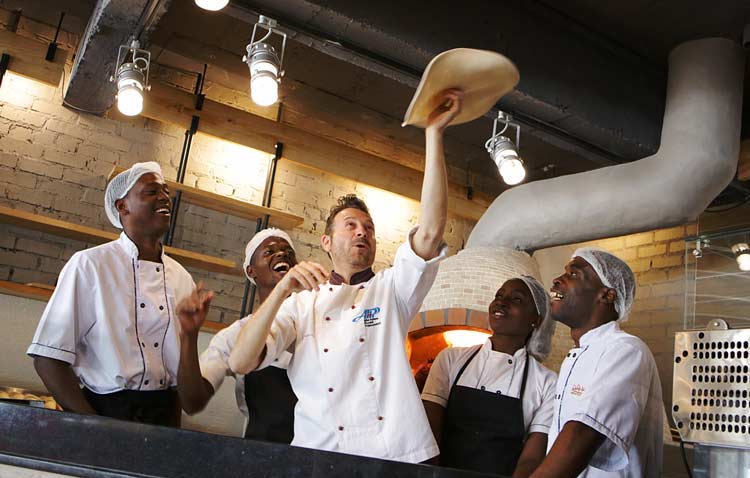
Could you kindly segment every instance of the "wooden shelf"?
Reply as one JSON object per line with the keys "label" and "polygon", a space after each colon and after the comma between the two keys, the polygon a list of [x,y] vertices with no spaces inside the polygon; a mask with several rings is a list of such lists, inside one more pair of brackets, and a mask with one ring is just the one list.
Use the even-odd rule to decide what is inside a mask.
{"label": "wooden shelf", "polygon": [[[0,280],[0,294],[4,294],[36,300],[45,302],[49,300],[54,290],[54,286],[43,284],[32,283],[26,284],[17,283],[9,281]],[[201,330],[211,333],[216,333],[224,328],[228,327],[228,324],[206,320],[201,328]]]}
{"label": "wooden shelf", "polygon": [[[253,220],[266,215],[270,217],[269,224],[286,230],[290,230],[302,224],[304,219],[298,216],[274,209],[256,205],[199,189],[175,181],[165,180],[171,192],[182,191],[182,198],[195,205],[235,216]],[[108,180],[126,169],[116,166],[109,175]]]}
{"label": "wooden shelf", "polygon": [[[0,206],[0,222],[4,222],[9,224],[86,242],[102,243],[118,239],[118,234],[35,214]],[[244,274],[235,262],[168,246],[165,246],[165,252],[184,266],[196,267],[208,271],[240,276]]]}

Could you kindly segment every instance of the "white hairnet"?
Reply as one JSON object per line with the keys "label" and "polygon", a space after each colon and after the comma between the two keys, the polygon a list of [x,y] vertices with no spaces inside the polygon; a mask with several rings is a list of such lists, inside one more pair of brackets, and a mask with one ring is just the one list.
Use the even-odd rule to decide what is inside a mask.
{"label": "white hairnet", "polygon": [[634,275],[631,269],[624,261],[612,254],[602,250],[591,248],[580,248],[573,253],[572,258],[579,257],[587,262],[594,270],[597,274],[603,285],[616,291],[615,309],[618,314],[618,321],[625,321],[634,301],[636,284]]}
{"label": "white hairnet", "polygon": [[110,222],[119,229],[123,228],[115,203],[119,199],[124,198],[141,176],[148,173],[152,173],[157,175],[163,179],[162,171],[158,163],[154,162],[135,163],[131,168],[120,173],[113,178],[106,187],[104,203],[106,214]]}
{"label": "white hairnet", "polygon": [[243,270],[247,278],[255,285],[255,281],[247,274],[247,269],[252,259],[254,253],[264,240],[270,237],[278,237],[287,241],[294,251],[294,245],[289,235],[284,231],[277,228],[270,227],[256,233],[248,243],[245,250],[245,257],[243,265]]}
{"label": "white hairnet", "polygon": [[527,346],[527,352],[540,361],[546,359],[550,352],[551,348],[551,343],[555,328],[555,321],[551,320],[549,315],[550,303],[550,298],[546,288],[534,277],[527,275],[523,275],[517,278],[524,282],[531,292],[536,308],[537,312],[541,318],[540,325],[533,330]]}

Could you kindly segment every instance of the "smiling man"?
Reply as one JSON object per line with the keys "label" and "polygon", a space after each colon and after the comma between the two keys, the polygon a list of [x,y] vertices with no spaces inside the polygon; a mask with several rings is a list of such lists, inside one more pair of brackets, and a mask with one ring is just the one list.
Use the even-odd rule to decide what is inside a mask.
{"label": "smiling man", "polygon": [[164,253],[161,238],[168,229],[171,215],[171,200],[159,166],[156,162],[138,163],[111,179],[105,193],[105,211],[111,223],[123,231],[117,240],[74,254],[61,271],[56,289],[48,303],[27,353],[33,357],[37,372],[58,403],[67,411],[163,425],[179,426],[181,412],[175,387],[180,349],[176,330],[175,303],[193,292],[195,284],[187,271]]}
{"label": "smiling man", "polygon": [[635,278],[630,268],[620,259],[606,251],[584,248],[575,251],[563,274],[553,281],[551,309],[552,318],[570,327],[575,346],[567,355],[561,367],[556,388],[554,414],[549,432],[547,457],[532,476],[533,478],[612,477],[635,478],[660,476],[662,463],[662,422],[664,413],[659,376],[652,354],[643,341],[621,330],[619,323],[626,319],[635,296]]}
{"label": "smiling man", "polygon": [[[232,373],[228,363],[229,356],[243,325],[252,319],[251,315],[242,318],[216,334],[205,351],[198,357],[198,333],[205,319],[211,297],[210,293],[199,290],[178,305],[177,310],[181,324],[180,337],[182,347],[178,379],[178,390],[183,409],[191,415],[202,410],[221,385],[225,376],[233,376],[236,381],[235,392],[237,404],[247,421],[245,438],[286,443],[290,443],[293,437],[294,409],[297,401],[286,372],[291,355],[287,352],[265,369],[244,375]],[[255,234],[246,246],[244,268],[247,278],[256,285],[260,303],[264,302],[275,286],[297,262],[295,250],[288,234],[280,229],[269,228]]]}
{"label": "smiling man", "polygon": [[375,227],[366,205],[354,195],[343,196],[330,211],[321,244],[333,262],[333,272],[313,262],[301,262],[287,273],[254,315],[254,319],[245,324],[230,357],[230,366],[237,374],[267,367],[289,349],[294,354],[287,372],[299,401],[295,413],[293,445],[408,462],[425,461],[438,453],[405,352],[405,340],[410,323],[435,279],[439,260],[447,253],[443,235],[447,212],[447,182],[443,148],[443,131],[460,110],[463,96],[460,91],[450,90],[443,94],[426,127],[426,158],[420,210],[420,224],[412,230],[398,250],[392,266],[375,274],[371,268],[376,254]]}

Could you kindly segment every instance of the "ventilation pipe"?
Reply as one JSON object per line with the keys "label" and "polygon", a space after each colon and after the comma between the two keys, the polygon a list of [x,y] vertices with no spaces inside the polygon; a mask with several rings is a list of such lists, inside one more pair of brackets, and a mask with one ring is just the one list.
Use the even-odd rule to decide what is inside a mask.
{"label": "ventilation pipe", "polygon": [[[472,231],[466,249],[442,262],[434,285],[423,304],[421,318],[436,310],[444,312],[446,326],[451,316],[460,319],[449,323],[457,325],[464,316],[466,325],[488,327],[485,314],[483,324],[475,321],[479,314],[471,311],[486,312],[495,292],[508,279],[525,273],[540,278],[536,262],[525,251],[672,226],[694,220],[733,178],[737,165],[739,149],[744,53],[736,43],[725,39],[708,39],[685,43],[672,51],[669,60],[669,76],[661,145],[657,154],[631,163],[528,184],[510,189],[497,198]],[[419,328],[427,324],[416,319],[411,328]]]}
{"label": "ventilation pipe", "polygon": [[744,52],[738,44],[729,39],[713,38],[686,42],[670,53],[666,104],[659,151],[652,156],[630,163],[527,184],[507,190],[496,199],[474,228],[467,243],[467,248],[482,246],[503,247],[529,251],[558,245],[574,243],[679,225],[695,220],[735,176],[739,152],[744,64]]}

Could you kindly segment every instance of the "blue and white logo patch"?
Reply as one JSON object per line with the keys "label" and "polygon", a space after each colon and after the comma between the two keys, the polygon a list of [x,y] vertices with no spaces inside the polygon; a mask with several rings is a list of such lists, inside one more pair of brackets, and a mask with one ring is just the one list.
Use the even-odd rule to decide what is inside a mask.
{"label": "blue and white logo patch", "polygon": [[380,318],[378,315],[381,310],[380,307],[375,307],[366,309],[363,312],[352,319],[352,322],[355,323],[361,320],[364,320],[364,327],[370,327],[375,326],[380,324]]}

